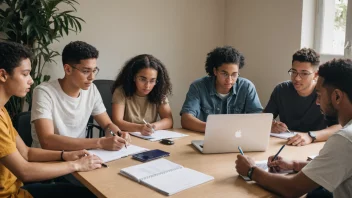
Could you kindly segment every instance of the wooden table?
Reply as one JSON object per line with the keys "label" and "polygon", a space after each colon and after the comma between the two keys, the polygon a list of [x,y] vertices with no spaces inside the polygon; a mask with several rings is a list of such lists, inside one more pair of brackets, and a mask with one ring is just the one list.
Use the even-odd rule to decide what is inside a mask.
{"label": "wooden table", "polygon": [[[172,129],[175,131],[187,134],[188,136],[175,140],[175,144],[170,146],[133,137],[132,144],[151,149],[159,149],[172,153],[166,159],[212,176],[215,178],[213,181],[185,190],[171,196],[174,197],[214,197],[218,198],[223,197],[277,197],[262,188],[253,182],[246,183],[237,173],[235,169],[235,160],[238,153],[220,154],[202,154],[191,145],[191,141],[204,139],[203,133],[197,133],[182,129]],[[74,174],[76,178],[96,195],[99,197],[105,197],[112,198],[117,197],[121,198],[140,197],[167,197],[154,190],[129,179],[119,174],[120,169],[142,163],[128,157],[113,161],[108,163],[109,168],[103,168],[88,172],[80,172]],[[323,147],[324,143],[316,143],[302,147],[286,146],[279,155],[292,159],[306,160],[308,156],[318,154],[319,150]],[[286,141],[282,139],[271,137],[268,150],[265,152],[260,152],[244,153],[258,161],[267,159],[269,155],[274,155]]]}

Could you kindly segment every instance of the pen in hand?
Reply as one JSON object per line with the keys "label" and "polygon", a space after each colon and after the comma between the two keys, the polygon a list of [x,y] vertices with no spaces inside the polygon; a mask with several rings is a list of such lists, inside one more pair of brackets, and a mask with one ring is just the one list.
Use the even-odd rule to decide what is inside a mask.
{"label": "pen in hand", "polygon": [[[102,167],[108,168],[109,166],[107,164],[103,163],[102,164],[101,163]],[[83,155],[86,156],[88,156],[88,154]]]}
{"label": "pen in hand", "polygon": [[[111,131],[110,132],[112,136],[116,136],[116,134]],[[121,134],[120,131],[117,132],[118,136],[121,137]],[[125,142],[125,147],[127,149],[127,145],[126,142]],[[126,140],[125,141],[126,141]]]}
{"label": "pen in hand", "polygon": [[143,121],[146,125],[149,125],[152,130],[152,134],[153,133],[155,132],[154,128],[149,124],[151,123],[146,122],[144,118]]}
{"label": "pen in hand", "polygon": [[286,132],[288,132],[293,134],[295,133],[291,132],[287,127]]}
{"label": "pen in hand", "polygon": [[285,143],[276,154],[272,159],[271,162],[273,162],[277,157],[285,146]]}
{"label": "pen in hand", "polygon": [[243,151],[240,146],[238,146],[239,152],[240,150],[241,155],[244,155]]}

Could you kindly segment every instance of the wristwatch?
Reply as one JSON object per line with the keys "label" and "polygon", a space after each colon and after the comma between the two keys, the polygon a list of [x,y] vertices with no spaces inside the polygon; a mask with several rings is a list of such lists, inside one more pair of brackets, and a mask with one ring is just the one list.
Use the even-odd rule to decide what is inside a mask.
{"label": "wristwatch", "polygon": [[316,133],[311,131],[309,131],[308,134],[312,139],[312,143],[311,141],[312,144],[316,139]]}
{"label": "wristwatch", "polygon": [[250,178],[252,181],[252,176],[255,168],[257,167],[253,166],[251,168],[250,166],[250,170],[249,168],[247,175],[249,179]]}

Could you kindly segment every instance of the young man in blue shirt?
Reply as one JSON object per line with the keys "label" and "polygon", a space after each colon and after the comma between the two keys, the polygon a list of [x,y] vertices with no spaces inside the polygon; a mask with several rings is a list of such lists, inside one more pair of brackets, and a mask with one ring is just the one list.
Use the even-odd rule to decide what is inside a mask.
{"label": "young man in blue shirt", "polygon": [[233,114],[258,113],[262,111],[262,107],[258,96],[255,87],[252,82],[245,78],[239,77],[240,72],[239,71],[244,65],[244,56],[237,50],[230,46],[226,46],[222,47],[219,47],[208,53],[205,68],[208,75],[202,78],[196,80],[191,84],[181,111],[181,124],[183,128],[194,131],[205,132],[207,116],[211,114]]}

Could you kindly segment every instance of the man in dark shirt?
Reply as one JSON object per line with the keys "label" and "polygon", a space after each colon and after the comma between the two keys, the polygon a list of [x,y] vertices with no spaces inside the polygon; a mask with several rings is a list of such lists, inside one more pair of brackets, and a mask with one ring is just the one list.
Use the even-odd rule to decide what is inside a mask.
{"label": "man in dark shirt", "polygon": [[292,60],[292,67],[288,72],[291,77],[290,81],[283,82],[276,86],[266,107],[264,110],[265,113],[272,113],[275,119],[278,115],[280,117],[280,121],[274,120],[272,126],[272,132],[277,133],[284,132],[288,130],[298,132],[298,134],[288,140],[288,144],[299,146],[309,144],[315,141],[325,141],[335,132],[339,130],[341,126],[337,125],[337,121],[332,118],[325,118],[316,102],[317,95],[315,89],[317,78],[317,74],[318,66],[320,62],[319,55],[312,49],[303,48],[295,53]]}

